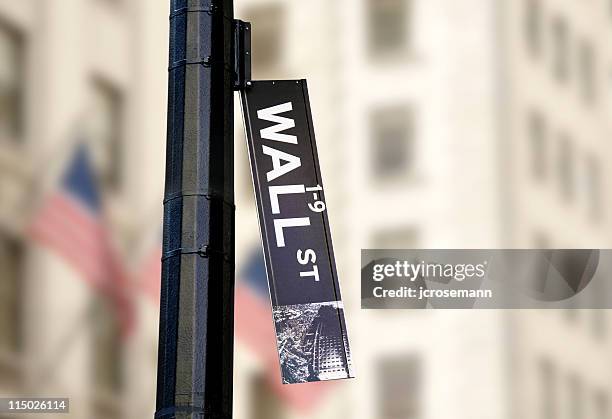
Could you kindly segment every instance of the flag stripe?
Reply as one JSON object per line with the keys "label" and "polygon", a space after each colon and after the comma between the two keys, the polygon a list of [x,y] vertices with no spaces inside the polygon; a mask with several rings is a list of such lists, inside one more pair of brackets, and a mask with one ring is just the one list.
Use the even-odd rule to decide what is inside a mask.
{"label": "flag stripe", "polygon": [[71,238],[77,240],[81,243],[88,246],[88,250],[97,250],[106,247],[103,239],[105,236],[104,232],[94,220],[86,214],[78,211],[74,211],[64,197],[57,196],[51,199],[49,203],[43,208],[37,222],[33,226],[58,227],[58,233],[65,235],[69,234]]}
{"label": "flag stripe", "polygon": [[33,236],[48,246],[56,249],[73,264],[79,270],[83,273],[87,281],[94,283],[100,283],[103,272],[100,264],[96,259],[90,256],[83,256],[80,252],[81,248],[77,242],[57,235],[54,227],[42,226],[31,232]]}
{"label": "flag stripe", "polygon": [[57,241],[65,242],[69,246],[74,249],[76,253],[84,258],[92,258],[99,262],[101,262],[105,252],[99,237],[98,241],[93,241],[93,237],[85,237],[81,234],[74,232],[74,224],[69,220],[57,216],[57,214],[50,213],[46,215],[48,221],[35,226],[35,230],[42,232],[55,237]]}
{"label": "flag stripe", "polygon": [[137,274],[137,285],[144,294],[150,298],[154,303],[159,304],[160,300],[161,282],[161,260],[162,254],[161,245],[160,247],[155,248],[151,254],[146,257]]}
{"label": "flag stripe", "polygon": [[42,211],[37,221],[33,224],[31,233],[46,241],[48,245],[55,246],[62,250],[62,253],[86,273],[87,280],[96,283],[101,281],[105,273],[104,262],[105,246],[102,232],[93,222],[77,212],[75,217],[71,216],[72,212],[64,203],[61,197],[54,197]]}

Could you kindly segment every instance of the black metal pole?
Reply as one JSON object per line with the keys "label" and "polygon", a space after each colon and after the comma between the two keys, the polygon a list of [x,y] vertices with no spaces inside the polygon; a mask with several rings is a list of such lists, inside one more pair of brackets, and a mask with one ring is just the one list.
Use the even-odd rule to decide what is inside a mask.
{"label": "black metal pole", "polygon": [[171,0],[166,177],[165,186],[162,271],[156,418],[232,418],[234,249],[233,148],[233,0]]}

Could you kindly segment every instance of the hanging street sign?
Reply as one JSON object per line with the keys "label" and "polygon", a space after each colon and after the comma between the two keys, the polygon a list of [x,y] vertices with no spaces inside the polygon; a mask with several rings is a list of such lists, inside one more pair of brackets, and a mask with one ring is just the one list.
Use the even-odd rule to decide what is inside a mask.
{"label": "hanging street sign", "polygon": [[241,92],[249,153],[273,312],[283,383],[296,383],[354,377],[343,309],[333,251],[324,190],[320,171],[306,81],[302,80],[253,81],[247,89]]}

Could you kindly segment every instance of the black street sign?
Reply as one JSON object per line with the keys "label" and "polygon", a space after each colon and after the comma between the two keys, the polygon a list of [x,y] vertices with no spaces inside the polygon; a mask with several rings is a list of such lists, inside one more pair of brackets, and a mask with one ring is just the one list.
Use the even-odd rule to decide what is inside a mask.
{"label": "black street sign", "polygon": [[241,93],[248,140],[248,146],[270,291],[281,367],[283,383],[293,383],[354,377],[332,245],[324,190],[319,166],[306,80],[287,81],[254,81],[249,88]]}

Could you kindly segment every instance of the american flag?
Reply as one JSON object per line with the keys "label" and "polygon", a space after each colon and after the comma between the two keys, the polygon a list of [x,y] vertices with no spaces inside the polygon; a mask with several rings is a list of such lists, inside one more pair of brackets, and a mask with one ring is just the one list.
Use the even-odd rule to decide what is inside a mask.
{"label": "american flag", "polygon": [[76,150],[55,190],[43,200],[43,203],[33,218],[29,227],[29,233],[33,239],[51,249],[71,264],[97,291],[102,292],[109,297],[114,306],[124,335],[130,331],[133,323],[133,312],[128,278],[118,253],[111,243],[108,230],[104,224],[100,194],[85,145],[80,145]]}

